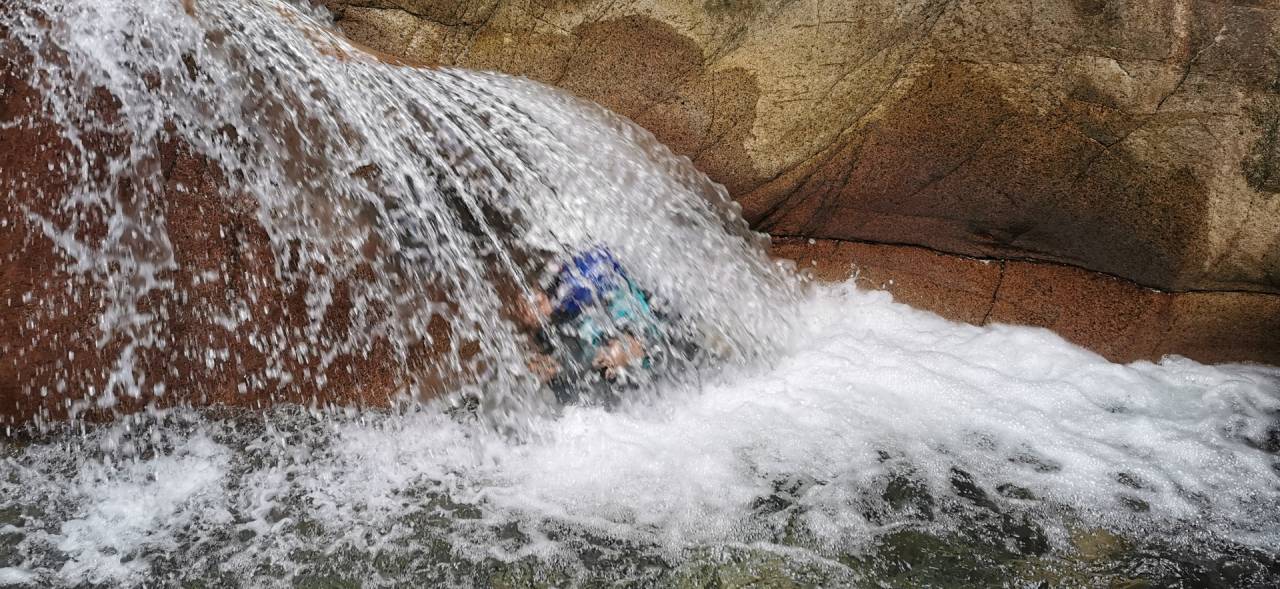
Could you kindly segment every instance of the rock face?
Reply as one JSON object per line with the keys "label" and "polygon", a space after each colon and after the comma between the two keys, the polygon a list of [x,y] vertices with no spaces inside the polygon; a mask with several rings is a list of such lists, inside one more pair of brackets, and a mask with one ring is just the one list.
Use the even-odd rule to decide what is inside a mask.
{"label": "rock face", "polygon": [[[176,267],[158,276],[172,285],[144,296],[136,312],[163,321],[162,343],[151,342],[130,353],[125,351],[138,336],[105,332],[98,323],[104,315],[102,291],[109,287],[72,270],[66,243],[59,243],[31,214],[60,221],[69,215],[79,215],[77,238],[92,241],[104,234],[104,219],[60,205],[69,199],[80,165],[122,149],[125,141],[107,131],[82,132],[83,150],[75,149],[42,112],[40,95],[27,84],[29,60],[0,48],[0,199],[0,383],[0,436],[7,426],[32,420],[56,420],[71,414],[93,418],[108,415],[102,408],[128,412],[150,405],[162,407],[178,403],[256,406],[283,400],[307,404],[384,405],[418,377],[378,349],[362,355],[341,355],[322,367],[313,354],[287,353],[344,332],[352,301],[340,287],[318,333],[309,330],[305,287],[287,293],[274,287],[276,263],[267,233],[256,219],[256,205],[228,193],[219,169],[177,141],[161,147],[159,159],[142,172],[163,179],[151,202],[160,208]],[[226,318],[239,315],[262,333],[281,333],[284,353],[269,355],[243,330],[225,327]],[[449,336],[444,320],[430,326],[439,348],[421,344],[408,363],[419,365],[444,349]],[[103,91],[87,106],[109,123],[119,116],[119,102]],[[104,402],[113,382],[136,382],[136,397],[118,394],[114,404]],[[123,183],[119,196],[123,202],[142,203],[139,186]],[[242,307],[246,297],[257,303],[251,308]]]}
{"label": "rock face", "polygon": [[499,70],[554,84],[634,119],[731,191],[754,226],[776,236],[775,254],[819,266],[823,278],[844,279],[855,266],[866,283],[891,289],[899,299],[972,323],[999,321],[1046,326],[1117,361],[1179,353],[1204,361],[1257,361],[1280,364],[1280,63],[1280,4],[1271,1],[1115,0],[884,0],[837,2],[747,0],[583,2],[380,0],[327,0],[340,29],[372,49],[423,63]]}
{"label": "rock face", "polygon": [[896,300],[957,320],[974,324],[1007,323],[1044,327],[1117,363],[1177,354],[1208,363],[1246,361],[1280,365],[1280,298],[1266,293],[1234,292],[1163,292],[1145,288],[1127,280],[1052,262],[978,259],[946,254],[918,247],[779,238],[772,247],[775,255],[791,259],[819,280],[842,281],[855,277],[860,286],[891,291]]}
{"label": "rock face", "polygon": [[1280,294],[1280,5],[1270,1],[1114,0],[874,0],[867,2],[712,0],[700,3],[649,0],[568,2],[387,0],[328,0],[340,27],[352,38],[381,51],[427,63],[506,71],[560,86],[630,117],[730,189],[755,227],[782,236],[916,245],[971,256],[1062,262],[1167,290],[1232,290]]}

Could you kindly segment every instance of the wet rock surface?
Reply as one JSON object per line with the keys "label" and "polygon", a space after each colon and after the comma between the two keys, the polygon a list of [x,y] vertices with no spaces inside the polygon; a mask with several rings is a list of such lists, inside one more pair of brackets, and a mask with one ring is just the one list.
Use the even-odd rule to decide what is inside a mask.
{"label": "wet rock surface", "polygon": [[[137,335],[103,332],[105,284],[74,268],[73,246],[55,228],[42,225],[39,217],[80,224],[78,238],[90,242],[106,233],[109,220],[64,205],[72,196],[80,163],[88,165],[124,148],[125,138],[104,132],[82,134],[83,147],[74,147],[44,115],[40,95],[27,84],[29,62],[11,48],[0,55],[0,146],[0,283],[0,323],[6,330],[0,341],[0,427],[68,416],[105,417],[114,412],[182,404],[225,404],[255,407],[281,400],[308,404],[385,405],[407,380],[401,365],[376,349],[371,354],[342,356],[322,368],[314,357],[301,352],[281,365],[243,330],[226,329],[226,322],[252,322],[260,333],[279,333],[289,349],[305,350],[306,343],[341,337],[351,302],[341,287],[317,334],[308,317],[305,287],[288,292],[275,288],[277,263],[253,202],[229,195],[218,167],[177,141],[160,148],[161,159],[142,172],[159,180],[159,194],[126,182],[119,187],[121,197],[139,207],[154,207],[161,217],[176,266],[159,276],[174,286],[148,294],[138,312],[142,318],[161,317],[165,326],[162,344],[139,347],[135,355],[125,350]],[[109,123],[119,116],[119,103],[104,91],[87,107]],[[107,383],[135,377],[144,395],[106,399]],[[160,241],[138,239],[139,260]],[[443,320],[435,327],[439,342],[448,341]],[[419,351],[425,357],[435,352],[424,344]],[[278,378],[291,372],[306,378]]]}

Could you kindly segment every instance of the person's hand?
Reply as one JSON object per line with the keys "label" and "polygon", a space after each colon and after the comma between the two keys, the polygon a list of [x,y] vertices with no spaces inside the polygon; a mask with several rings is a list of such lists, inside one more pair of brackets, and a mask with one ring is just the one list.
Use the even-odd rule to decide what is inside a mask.
{"label": "person's hand", "polygon": [[528,360],[527,364],[530,371],[544,383],[555,377],[560,372],[560,365],[555,359],[545,354],[537,354]]}
{"label": "person's hand", "polygon": [[515,317],[520,324],[527,328],[536,328],[540,326],[543,320],[550,316],[553,310],[549,297],[545,293],[537,292],[530,298],[521,297],[518,302]]}
{"label": "person's hand", "polygon": [[628,334],[612,340],[598,351],[593,361],[593,368],[605,368],[605,373],[608,378],[615,378],[620,369],[644,358],[645,354],[644,346],[638,338]]}

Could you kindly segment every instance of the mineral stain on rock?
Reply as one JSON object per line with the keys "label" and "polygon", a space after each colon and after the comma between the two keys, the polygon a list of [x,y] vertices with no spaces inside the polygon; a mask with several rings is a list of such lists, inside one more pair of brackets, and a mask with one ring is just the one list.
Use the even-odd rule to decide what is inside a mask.
{"label": "mineral stain on rock", "polygon": [[951,252],[987,257],[1027,257],[1065,262],[1154,285],[1187,286],[1183,267],[1207,256],[1202,248],[1207,190],[1198,176],[1182,166],[1167,168],[1137,156],[1120,140],[1136,124],[1121,114],[1079,106],[1084,101],[1068,101],[1045,117],[1023,111],[1002,97],[1006,90],[971,64],[943,62],[933,67],[861,137],[813,168],[785,205],[756,220],[760,228],[782,235],[889,243],[912,242],[903,235],[925,235],[929,246]]}
{"label": "mineral stain on rock", "polygon": [[1243,173],[1250,186],[1259,191],[1274,194],[1280,193],[1280,76],[1269,86],[1270,94],[1254,112],[1251,118],[1258,128],[1260,134],[1242,163]]}

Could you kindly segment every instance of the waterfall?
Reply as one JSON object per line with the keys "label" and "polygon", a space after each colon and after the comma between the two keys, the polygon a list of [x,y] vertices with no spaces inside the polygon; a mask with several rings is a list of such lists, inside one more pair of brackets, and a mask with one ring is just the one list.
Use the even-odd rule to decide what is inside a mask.
{"label": "waterfall", "polygon": [[[1041,328],[957,324],[848,284],[814,285],[771,260],[724,190],[630,122],[546,86],[497,74],[417,67],[381,60],[332,33],[326,12],[299,0],[7,0],[0,13],[0,319],[0,415],[0,579],[0,586],[490,587],[567,586],[1276,586],[1280,568],[1280,370],[1259,365],[1206,366],[1178,357],[1118,366]],[[531,362],[544,346],[548,318],[527,322],[521,310],[541,293],[563,298],[566,268],[607,251],[626,275],[653,361],[617,383],[617,402],[564,402]],[[625,327],[619,314],[583,311],[602,334]]]}
{"label": "waterfall", "polygon": [[[66,269],[66,289],[28,296],[44,307],[21,333],[30,348],[59,348],[59,342],[92,340],[98,366],[72,363],[22,374],[26,395],[66,397],[71,416],[127,401],[175,404],[242,397],[324,403],[352,395],[373,356],[389,381],[377,395],[419,400],[447,392],[478,397],[491,415],[508,422],[545,407],[546,396],[525,366],[529,338],[512,320],[512,303],[536,290],[545,268],[592,247],[608,247],[665,317],[655,347],[697,336],[702,357],[669,364],[666,371],[679,379],[705,364],[749,362],[767,355],[783,328],[777,309],[795,288],[786,272],[772,264],[725,191],[631,123],[593,105],[530,81],[491,73],[412,67],[379,61],[335,34],[322,10],[279,0],[203,0],[197,3],[59,0],[21,3],[3,10],[6,58],[36,93],[35,115],[4,122],[11,126],[44,124],[57,134],[58,152],[39,154],[58,177],[57,190],[12,172],[3,190],[14,224],[27,224],[56,250]],[[46,328],[78,313],[94,319],[69,334]],[[172,170],[180,157],[203,166],[197,175]],[[227,241],[230,260],[200,254]],[[175,335],[180,321],[192,337]]]}

